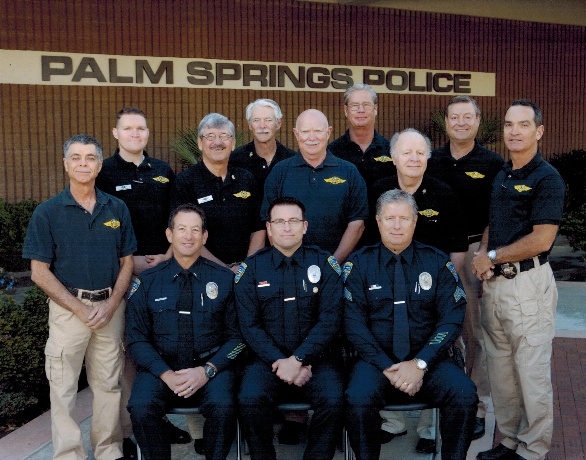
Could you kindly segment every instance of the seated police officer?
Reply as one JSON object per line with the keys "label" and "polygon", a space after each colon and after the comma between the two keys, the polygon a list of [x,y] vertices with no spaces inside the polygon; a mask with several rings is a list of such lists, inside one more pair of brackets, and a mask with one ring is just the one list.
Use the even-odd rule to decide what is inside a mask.
{"label": "seated police officer", "polygon": [[206,459],[225,459],[230,449],[235,433],[236,420],[235,415],[236,376],[232,363],[244,347],[238,330],[233,291],[233,273],[228,269],[199,256],[207,238],[205,216],[200,207],[190,204],[180,206],[171,213],[166,233],[173,252],[172,258],[142,273],[131,290],[127,312],[126,336],[130,354],[138,368],[128,406],[136,439],[146,458],[150,460],[170,459],[171,453],[169,436],[162,417],[171,406],[199,406],[206,419],[204,433]]}
{"label": "seated police officer", "polygon": [[308,460],[331,459],[335,452],[335,432],[342,414],[343,388],[337,343],[343,302],[340,268],[334,257],[314,246],[301,244],[308,225],[303,204],[293,197],[282,197],[274,200],[268,210],[269,221],[265,225],[274,246],[260,250],[243,262],[235,278],[235,290],[238,315],[242,334],[251,350],[251,360],[244,369],[239,396],[240,415],[243,429],[248,440],[252,460],[276,458],[273,442],[273,417],[276,403],[302,400],[310,403],[314,412],[308,433],[308,443],[303,457]]}
{"label": "seated police officer", "polygon": [[454,267],[446,255],[433,247],[412,240],[417,220],[417,207],[410,193],[395,189],[381,194],[376,207],[376,219],[383,242],[365,248],[352,255],[344,267],[346,307],[345,312],[345,335],[357,353],[356,361],[351,365],[346,398],[347,403],[346,422],[351,444],[359,460],[372,460],[380,457],[380,419],[377,412],[388,403],[427,402],[441,410],[442,459],[465,459],[474,427],[477,400],[475,386],[465,374],[448,356],[448,351],[460,334],[465,313],[466,298]]}

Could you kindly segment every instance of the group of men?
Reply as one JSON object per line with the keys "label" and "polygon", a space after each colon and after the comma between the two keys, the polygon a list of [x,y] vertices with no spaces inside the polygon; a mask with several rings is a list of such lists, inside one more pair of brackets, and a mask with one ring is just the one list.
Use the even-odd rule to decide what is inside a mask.
{"label": "group of men", "polygon": [[[491,395],[499,428],[505,437],[500,445],[477,456],[479,460],[544,459],[551,441],[553,420],[550,362],[557,288],[547,260],[561,217],[565,187],[558,173],[542,159],[537,147],[544,130],[539,107],[527,100],[514,101],[505,115],[504,139],[512,160],[508,162],[475,142],[481,110],[467,95],[453,98],[444,112],[449,143],[432,153],[429,138],[410,127],[387,140],[374,130],[378,107],[377,94],[366,84],[356,84],[344,93],[344,111],[350,126],[344,135],[328,144],[332,130],[324,113],[311,109],[300,114],[293,130],[299,147],[296,153],[275,140],[283,118],[277,102],[260,98],[247,107],[246,116],[254,141],[236,150],[234,123],[216,112],[203,118],[197,131],[202,160],[176,176],[168,165],[145,152],[149,134],[145,113],[131,106],[118,112],[113,134],[120,148],[104,162],[99,142],[87,135],[74,136],[64,144],[64,165],[70,180],[65,190],[36,209],[28,229],[23,256],[31,259],[32,279],[51,297],[46,368],[51,390],[54,458],[86,458],[79,429],[72,414],[83,359],[94,396],[91,442],[96,459],[132,458],[131,431],[147,459],[171,458],[170,443],[190,438],[165,419],[169,407],[198,406],[205,420],[201,434],[196,420],[189,423],[196,449],[210,459],[226,459],[239,417],[253,459],[274,459],[273,426],[275,405],[283,401],[306,401],[313,407],[304,459],[332,459],[343,419],[357,459],[378,459],[382,443],[406,432],[400,415],[381,410],[389,403],[424,402],[439,408],[443,459],[464,459],[472,440],[484,435],[485,401]],[[418,451],[436,450],[429,422],[423,413],[419,425]],[[460,334],[465,338],[465,371],[452,356]]]}

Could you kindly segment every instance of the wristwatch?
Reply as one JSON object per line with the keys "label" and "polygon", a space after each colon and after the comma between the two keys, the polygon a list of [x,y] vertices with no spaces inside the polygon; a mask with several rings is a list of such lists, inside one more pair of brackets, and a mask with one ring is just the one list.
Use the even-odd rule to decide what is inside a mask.
{"label": "wristwatch", "polygon": [[215,377],[217,373],[216,370],[211,364],[207,363],[206,363],[204,367],[205,375],[210,379],[214,378]]}
{"label": "wristwatch", "polygon": [[496,259],[497,255],[496,250],[490,250],[487,254],[488,257],[493,264],[497,263],[496,262]]}
{"label": "wristwatch", "polygon": [[296,355],[294,355],[294,357],[296,360],[296,361],[300,362],[303,367],[304,363],[304,358]]}
{"label": "wristwatch", "polygon": [[413,358],[413,360],[411,361],[415,362],[417,368],[425,373],[427,372],[428,368],[427,363],[423,360],[417,358]]}

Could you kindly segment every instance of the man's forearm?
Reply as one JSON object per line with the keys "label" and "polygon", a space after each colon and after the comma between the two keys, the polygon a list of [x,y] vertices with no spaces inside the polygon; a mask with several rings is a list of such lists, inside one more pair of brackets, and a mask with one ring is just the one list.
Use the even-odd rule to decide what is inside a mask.
{"label": "man's forearm", "polygon": [[50,265],[36,260],[31,260],[31,279],[52,299],[59,305],[75,314],[80,309],[86,308],[84,304],[72,295],[60,281],[55,276],[50,270]]}
{"label": "man's forearm", "polygon": [[118,306],[126,294],[133,272],[134,262],[133,255],[129,255],[119,259],[120,261],[120,268],[114,287],[113,286],[111,297],[113,302]]}
{"label": "man's forearm", "polygon": [[558,225],[548,224],[542,224],[540,225],[535,225],[532,232],[511,244],[496,249],[496,263],[515,262],[534,257],[549,250],[554,241],[558,229]]}
{"label": "man's forearm", "polygon": [[334,254],[333,255],[340,264],[344,263],[362,236],[364,229],[364,221],[360,220],[356,220],[349,223]]}

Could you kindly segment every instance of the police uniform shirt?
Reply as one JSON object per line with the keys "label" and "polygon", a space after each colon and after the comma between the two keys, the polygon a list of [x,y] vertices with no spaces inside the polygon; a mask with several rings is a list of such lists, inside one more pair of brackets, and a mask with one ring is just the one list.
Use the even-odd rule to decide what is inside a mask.
{"label": "police uniform shirt", "polygon": [[[448,254],[452,252],[466,252],[468,248],[468,238],[463,224],[464,220],[458,200],[451,188],[442,181],[424,174],[421,185],[413,195],[418,208],[418,217],[414,235],[414,239],[425,244],[433,246]],[[376,211],[376,201],[381,194],[389,190],[400,189],[397,175],[376,182],[373,188],[373,192],[370,197],[370,202],[373,218]],[[378,232],[376,241],[381,241]]]}
{"label": "police uniform shirt", "polygon": [[488,223],[488,213],[492,183],[495,176],[502,168],[504,161],[500,155],[482,146],[477,141],[472,151],[457,160],[451,155],[449,142],[443,147],[433,150],[427,166],[426,173],[444,182],[450,186],[458,198],[466,217],[464,221],[467,236],[477,235],[481,236]]}
{"label": "police uniform shirt", "polygon": [[558,171],[544,160],[538,151],[531,161],[522,168],[513,170],[511,161],[507,162],[495,178],[492,189],[489,224],[489,236],[488,249],[494,249],[511,244],[532,232],[534,225],[547,224],[559,225],[561,224],[565,192],[565,185]]}
{"label": "police uniform shirt", "polygon": [[390,154],[390,141],[382,136],[375,130],[373,140],[367,149],[363,152],[359,145],[350,139],[349,129],[343,135],[331,142],[328,146],[328,150],[337,157],[354,164],[365,181],[368,189],[377,181],[383,178],[396,174],[396,169]]}
{"label": "police uniform shirt", "polygon": [[[246,342],[259,358],[269,364],[292,355],[302,357],[304,364],[319,363],[319,357],[339,334],[341,315],[343,304],[343,290],[339,266],[334,257],[314,246],[303,245],[292,255],[296,286],[295,300],[284,302],[284,288],[283,273],[285,269],[284,255],[276,248],[264,248],[244,261],[235,278],[236,303],[241,331]],[[285,333],[293,327],[298,328],[299,332],[295,349],[288,349],[285,343]],[[286,318],[284,308],[296,308],[297,325],[288,324]]]}
{"label": "police uniform shirt", "polygon": [[[432,247],[414,241],[401,253],[408,297],[407,303],[410,338],[410,352],[405,361],[416,357],[425,361],[432,367],[436,360],[445,358],[448,351],[460,334],[465,313],[466,301],[464,290],[453,265],[445,254]],[[361,249],[352,255],[343,268],[343,276],[345,283],[345,335],[355,348],[361,358],[382,371],[398,361],[393,354],[393,288],[394,270],[393,255],[383,244],[379,244]]]}
{"label": "police uniform shirt", "polygon": [[276,141],[277,148],[271,163],[267,165],[266,160],[257,154],[255,149],[254,141],[234,150],[230,157],[230,165],[245,169],[251,172],[255,178],[260,191],[262,192],[267,177],[272,170],[274,165],[285,159],[293,156],[296,152]]}
{"label": "police uniform shirt", "polygon": [[146,151],[143,151],[144,159],[138,166],[131,162],[125,161],[121,156],[117,148],[113,156],[104,160],[102,168],[96,180],[96,185],[99,189],[124,201],[129,209],[133,226],[138,243],[136,255],[148,255],[165,253],[169,246],[165,233],[168,224],[170,192],[175,176],[169,165],[163,161],[149,157]]}
{"label": "police uniform shirt", "polygon": [[171,208],[174,209],[178,206],[185,203],[192,203],[201,207],[205,211],[208,233],[206,247],[211,253],[226,264],[243,261],[247,254],[251,233],[265,228],[259,220],[259,212],[260,198],[256,182],[253,176],[249,171],[229,166],[225,180],[211,173],[202,161],[196,164],[178,175],[171,194]]}
{"label": "police uniform shirt", "polygon": [[89,290],[98,290],[114,286],[120,269],[120,258],[133,254],[136,250],[137,246],[128,209],[124,202],[96,189],[96,203],[91,214],[76,202],[67,186],[64,190],[54,197],[40,204],[35,210],[31,218],[24,243],[23,257],[49,264],[52,272],[61,283],[67,287]]}
{"label": "police uniform shirt", "polygon": [[265,184],[265,193],[261,210],[261,218],[266,221],[268,217],[268,207],[276,197],[291,196],[301,201],[306,206],[306,216],[309,226],[304,239],[305,243],[315,245],[331,253],[335,252],[347,227],[349,222],[360,220],[367,221],[368,211],[366,185],[355,166],[348,162],[340,159],[328,152],[322,164],[315,168],[306,162],[299,151],[295,156],[278,163],[269,175]]}
{"label": "police uniform shirt", "polygon": [[[182,280],[179,274],[182,269],[174,257],[150,269],[144,271],[135,282],[131,290],[126,311],[126,336],[129,352],[134,361],[142,368],[157,376],[169,370],[179,370],[174,368],[178,358],[178,314],[176,307],[179,297]],[[210,360],[220,371],[230,365],[244,347],[239,334],[234,303],[233,284],[233,274],[230,270],[200,256],[189,270],[193,275],[193,307],[191,311],[194,333],[194,350],[196,358],[217,348],[215,352],[194,363],[194,367]]]}

